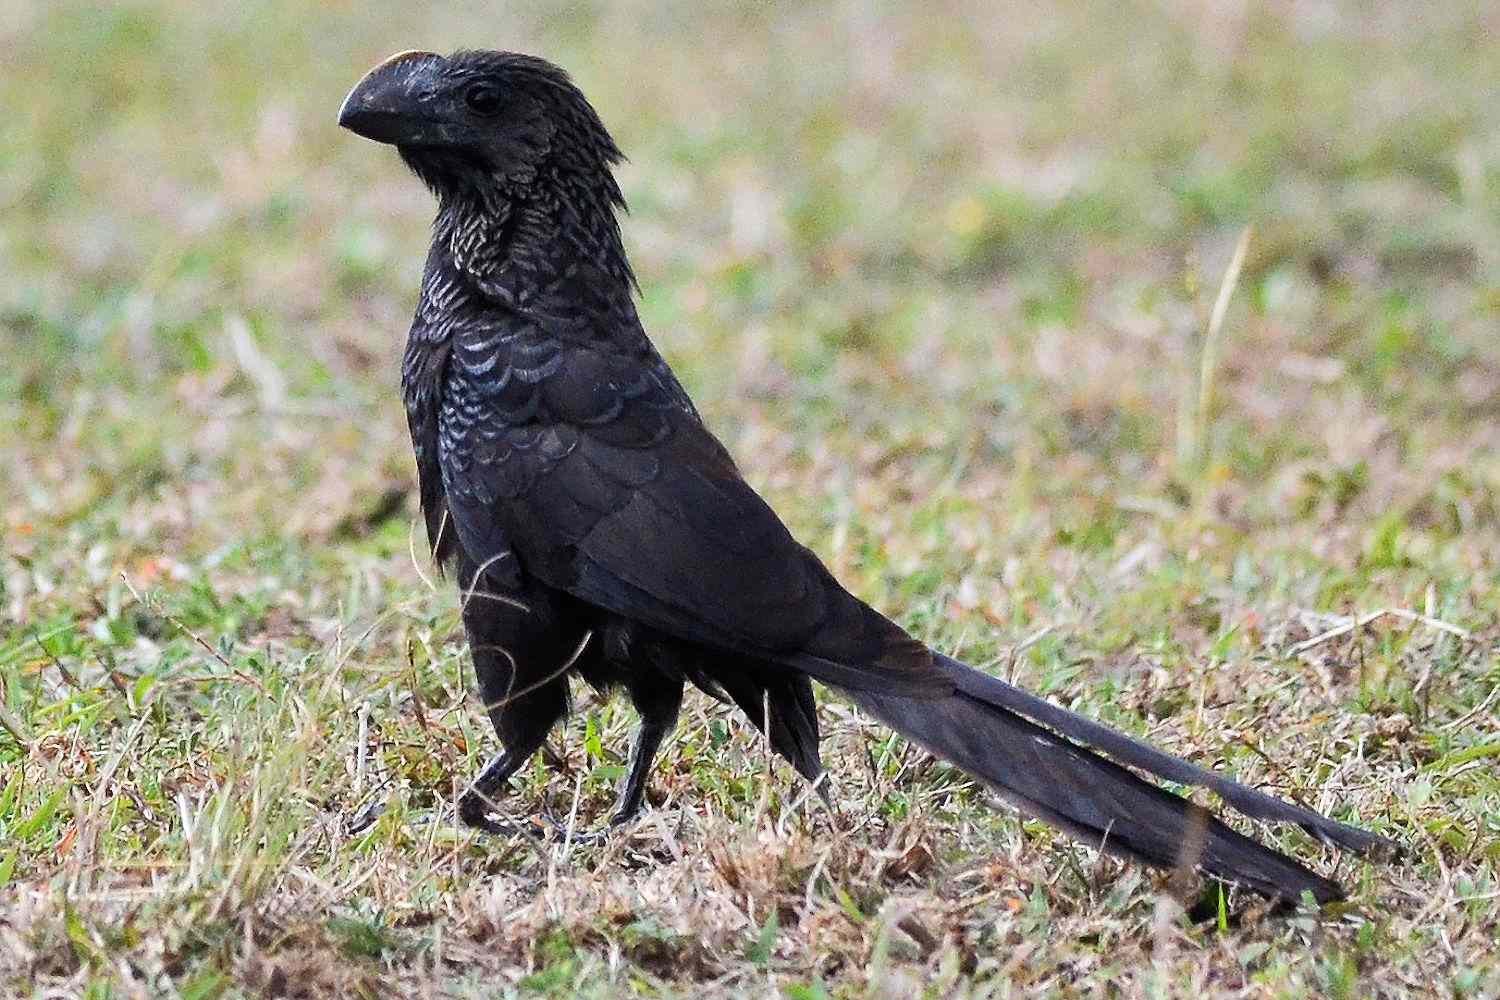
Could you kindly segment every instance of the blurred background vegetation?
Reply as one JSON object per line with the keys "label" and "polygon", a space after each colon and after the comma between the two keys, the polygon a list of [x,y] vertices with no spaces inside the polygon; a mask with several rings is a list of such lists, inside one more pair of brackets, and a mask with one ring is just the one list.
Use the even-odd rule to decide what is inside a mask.
{"label": "blurred background vegetation", "polygon": [[[245,930],[268,898],[304,900],[282,928],[318,928],[349,967],[326,991],[440,978],[431,932],[477,940],[473,879],[489,873],[524,897],[547,859],[433,842],[420,823],[491,745],[464,689],[450,594],[426,587],[396,375],[433,205],[392,154],[333,126],[342,95],[370,65],[399,48],[493,47],[533,51],[569,67],[632,160],[621,172],[646,326],[758,487],[850,586],[926,638],[1202,759],[1228,764],[1284,788],[1414,842],[1420,863],[1400,873],[1342,865],[1361,911],[1308,958],[1308,928],[1277,926],[1190,948],[1132,979],[1155,937],[1150,892],[1114,896],[1080,872],[1046,883],[1072,856],[1046,833],[989,814],[978,791],[907,771],[886,742],[867,789],[894,828],[923,800],[928,849],[961,866],[1019,844],[944,945],[871,969],[879,921],[832,945],[787,918],[672,930],[675,912],[626,893],[634,939],[567,907],[494,956],[510,990],[618,989],[620,939],[633,983],[666,992],[743,972],[809,997],[890,989],[886,977],[939,975],[966,991],[1116,976],[1125,988],[1399,992],[1402,984],[1493,990],[1498,813],[1495,610],[1500,577],[1500,8],[1480,1],[1424,4],[1275,0],[739,4],[58,3],[0,2],[0,518],[0,722],[0,919],[15,980],[129,992],[123,962],[196,995],[266,987],[284,953]],[[717,808],[704,844],[758,830],[759,751],[699,704],[665,781],[675,809]],[[629,713],[591,705],[568,739],[586,814],[602,808]],[[938,906],[951,896],[935,869],[846,875],[867,915],[896,893]],[[336,827],[375,790],[388,810],[369,832],[304,844],[300,831]],[[1203,339],[1234,248],[1249,226],[1247,251],[1206,363]],[[336,886],[365,864],[388,867],[364,887],[307,903],[294,869]],[[152,932],[137,930],[108,891],[153,886]],[[434,739],[421,706],[450,705],[454,740]],[[1301,648],[1352,614],[1405,611]],[[212,851],[193,838],[195,815],[225,826]],[[568,796],[534,777],[522,804]],[[801,900],[805,869],[765,894]],[[1001,968],[1028,941],[1052,957]],[[732,738],[746,759],[726,766],[718,749]]]}

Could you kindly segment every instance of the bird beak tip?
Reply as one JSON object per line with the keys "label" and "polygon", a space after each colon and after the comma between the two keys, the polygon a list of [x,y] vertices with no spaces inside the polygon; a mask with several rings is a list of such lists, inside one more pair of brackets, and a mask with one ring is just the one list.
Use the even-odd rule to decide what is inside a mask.
{"label": "bird beak tip", "polygon": [[337,121],[338,125],[343,128],[365,137],[368,130],[367,121],[372,117],[367,104],[356,99],[356,93],[351,93],[344,101],[339,111]]}
{"label": "bird beak tip", "polygon": [[352,105],[351,99],[353,95],[351,93],[342,104],[338,113],[337,124],[341,127],[347,129],[351,129],[357,113]]}

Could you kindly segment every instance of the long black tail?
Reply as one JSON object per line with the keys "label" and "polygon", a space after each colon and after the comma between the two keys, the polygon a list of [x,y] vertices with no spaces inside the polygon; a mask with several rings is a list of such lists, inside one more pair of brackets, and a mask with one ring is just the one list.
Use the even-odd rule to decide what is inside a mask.
{"label": "long black tail", "polygon": [[1129,765],[1172,781],[1210,788],[1243,813],[1259,819],[1297,823],[1321,840],[1362,852],[1378,847],[1396,853],[1396,846],[1385,838],[1335,822],[1310,810],[1270,797],[1066,710],[938,653],[938,664],[953,677],[957,692],[948,698],[922,700],[854,691],[845,694],[880,721],[987,783],[1020,808],[1104,850],[1160,867],[1195,865],[1216,876],[1248,886],[1268,896],[1296,900],[1306,889],[1321,903],[1342,898],[1341,887],[1290,858],[1230,829],[1206,810],[1079,745],[1087,744]]}

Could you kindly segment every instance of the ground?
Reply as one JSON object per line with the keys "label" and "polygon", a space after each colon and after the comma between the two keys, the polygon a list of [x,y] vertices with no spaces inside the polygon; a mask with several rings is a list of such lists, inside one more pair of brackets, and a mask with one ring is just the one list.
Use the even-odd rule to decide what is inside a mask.
{"label": "ground", "polygon": [[[0,519],[0,993],[41,996],[529,996],[836,997],[1500,995],[1500,626],[1500,337],[1500,7],[1317,0],[776,5],[580,3],[559,11],[397,4],[10,3],[0,13],[7,111],[0,122]],[[1098,855],[1029,820],[825,693],[822,715],[837,812],[827,812],[731,713],[695,695],[656,773],[648,817],[605,847],[487,839],[454,826],[452,797],[496,745],[474,701],[451,588],[424,558],[395,379],[433,205],[391,152],[334,127],[346,88],[392,50],[466,46],[532,50],[570,67],[628,152],[626,229],[648,328],[756,486],[849,587],[933,644],[1172,750],[1401,841],[1402,864],[1366,863],[1279,828],[1253,831],[1345,882],[1348,903],[1274,917],[1241,892],[1207,889],[1210,920],[1188,920],[1179,882]],[[605,815],[633,716],[582,694],[553,754],[518,780],[512,808],[585,831]]]}

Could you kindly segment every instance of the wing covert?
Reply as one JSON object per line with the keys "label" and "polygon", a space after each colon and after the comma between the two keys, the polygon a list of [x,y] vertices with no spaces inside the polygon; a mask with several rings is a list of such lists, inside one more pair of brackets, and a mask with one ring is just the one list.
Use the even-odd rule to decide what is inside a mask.
{"label": "wing covert", "polygon": [[525,314],[498,328],[456,334],[438,423],[442,476],[456,530],[470,556],[481,564],[500,537],[514,548],[527,572],[586,601],[680,638],[793,666],[840,686],[889,692],[947,694],[953,687],[924,646],[843,589],[815,556],[795,541],[771,508],[744,481],[729,454],[704,426],[675,377],[642,335],[632,343],[583,337],[576,322],[557,329]]}

